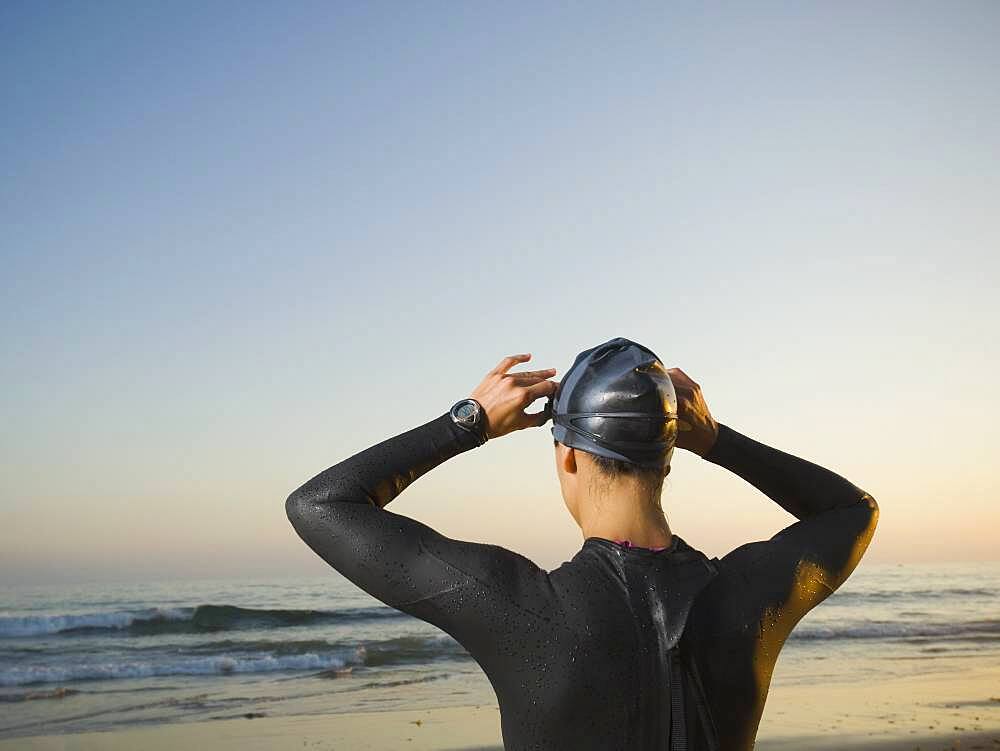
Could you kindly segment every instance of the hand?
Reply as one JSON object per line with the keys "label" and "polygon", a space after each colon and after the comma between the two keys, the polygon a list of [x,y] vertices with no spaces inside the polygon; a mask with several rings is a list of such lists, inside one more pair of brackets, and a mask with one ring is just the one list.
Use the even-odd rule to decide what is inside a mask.
{"label": "hand", "polygon": [[528,427],[540,427],[551,417],[548,406],[540,412],[527,414],[524,409],[539,398],[554,395],[558,382],[545,379],[557,371],[553,368],[515,373],[506,373],[515,364],[529,360],[531,353],[507,356],[488,374],[470,396],[482,404],[485,414],[487,438],[494,438]]}
{"label": "hand", "polygon": [[700,386],[679,368],[671,368],[667,370],[674,386],[678,401],[678,434],[676,446],[693,452],[703,457],[710,451],[718,436],[718,424],[712,416],[703,397]]}

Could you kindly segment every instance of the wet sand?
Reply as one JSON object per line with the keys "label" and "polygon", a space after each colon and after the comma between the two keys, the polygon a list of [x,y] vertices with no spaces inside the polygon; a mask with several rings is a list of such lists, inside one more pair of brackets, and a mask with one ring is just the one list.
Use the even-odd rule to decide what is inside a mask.
{"label": "wet sand", "polygon": [[950,672],[847,684],[843,683],[776,687],[771,692],[759,730],[757,748],[766,751],[790,751],[794,749],[841,749],[920,750],[952,748],[984,748],[1000,750],[1000,665],[957,669],[957,661],[942,663]]}
{"label": "wet sand", "polygon": [[[818,750],[927,751],[942,749],[1000,749],[1000,666],[858,684],[774,686],[758,732],[758,751]],[[303,749],[381,751],[404,748],[419,751],[501,751],[500,719],[496,704],[423,710],[316,715],[297,717],[259,717],[172,724],[102,732],[18,738],[0,741],[0,751],[28,750],[49,751],[81,751],[141,749],[155,751],[181,748],[222,750],[279,751]]]}

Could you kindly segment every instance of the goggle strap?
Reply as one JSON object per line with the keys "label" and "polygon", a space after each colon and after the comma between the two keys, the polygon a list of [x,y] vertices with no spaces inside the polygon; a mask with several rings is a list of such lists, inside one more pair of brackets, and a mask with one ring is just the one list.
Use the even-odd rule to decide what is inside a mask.
{"label": "goggle strap", "polygon": [[643,412],[577,412],[573,413],[560,413],[552,419],[563,418],[567,418],[576,419],[584,417],[623,417],[637,419],[664,420],[678,419],[678,414],[671,412],[660,415],[653,415]]}
{"label": "goggle strap", "polygon": [[[602,446],[613,450],[621,448],[625,449],[632,448],[652,450],[661,449],[669,449],[673,444],[669,441],[660,441],[656,442],[642,441],[607,441],[600,436],[570,423],[567,423],[562,426],[573,432],[585,437]],[[588,416],[591,413],[581,413]]]}

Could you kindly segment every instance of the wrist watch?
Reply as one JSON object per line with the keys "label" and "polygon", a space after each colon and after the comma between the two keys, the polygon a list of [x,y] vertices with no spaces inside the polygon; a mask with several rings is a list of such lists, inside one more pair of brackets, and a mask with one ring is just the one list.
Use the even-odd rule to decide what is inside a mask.
{"label": "wrist watch", "polygon": [[455,403],[450,410],[451,419],[460,427],[479,436],[480,446],[487,441],[485,412],[480,403],[472,398],[466,398]]}

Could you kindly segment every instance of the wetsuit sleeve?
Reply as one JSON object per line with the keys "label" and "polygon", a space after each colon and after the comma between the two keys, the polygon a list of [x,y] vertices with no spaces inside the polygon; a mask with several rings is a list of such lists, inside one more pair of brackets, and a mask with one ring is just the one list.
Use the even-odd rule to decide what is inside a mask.
{"label": "wetsuit sleeve", "polygon": [[383,603],[440,627],[477,657],[489,650],[511,607],[516,607],[520,587],[546,587],[548,573],[522,555],[500,546],[450,539],[419,521],[383,508],[415,480],[448,459],[482,444],[480,436],[461,429],[446,413],[429,422],[388,439],[346,459],[315,476],[291,494],[285,503],[288,518],[303,541],[338,572]]}
{"label": "wetsuit sleeve", "polygon": [[721,748],[752,749],[774,668],[785,640],[802,617],[838,588],[854,570],[873,536],[879,510],[872,496],[841,476],[821,466],[766,445],[720,423],[717,441],[704,458],[740,476],[798,519],[767,540],[745,543],[716,561],[718,574],[697,600],[686,630],[718,731]]}
{"label": "wetsuit sleeve", "polygon": [[837,589],[854,570],[872,538],[878,519],[878,507],[873,497],[841,476],[821,466],[758,442],[720,423],[717,442],[704,458],[733,472],[756,487],[799,520],[767,540],[745,544],[721,559],[722,575],[738,580],[744,594],[744,606],[758,612],[773,647],[780,644],[803,615]]}

